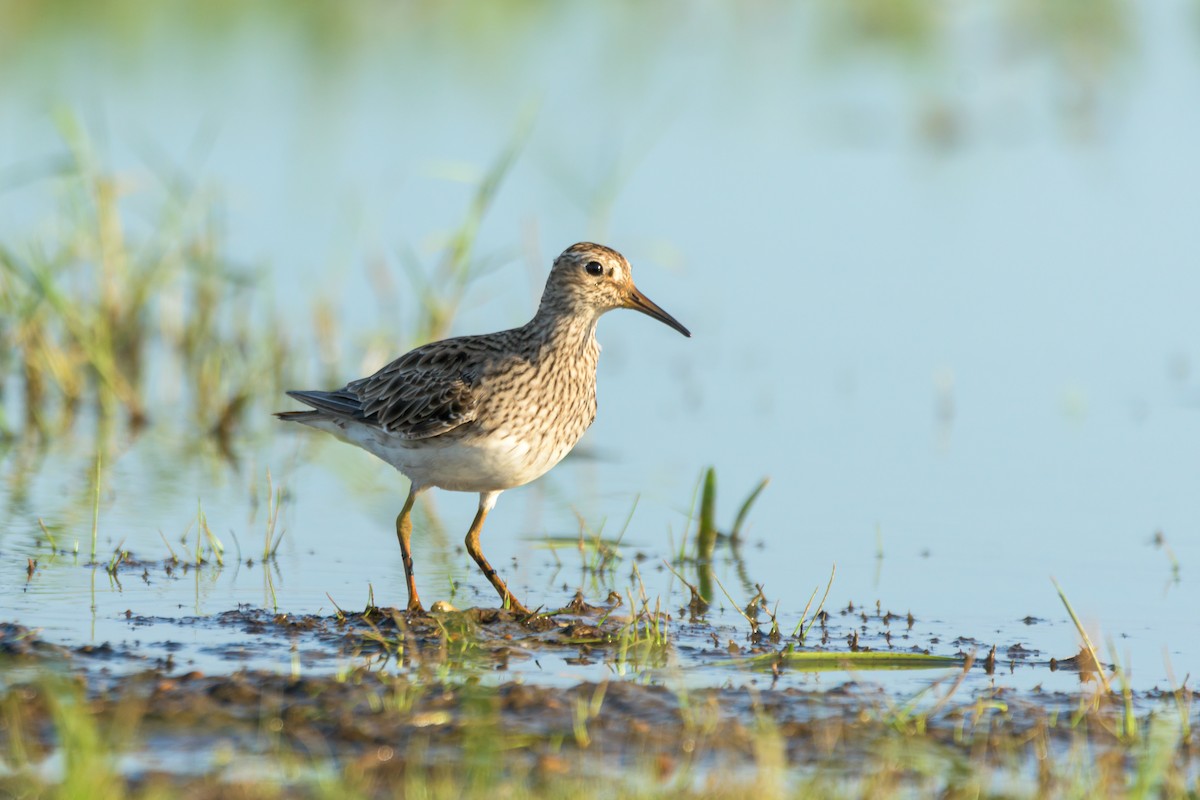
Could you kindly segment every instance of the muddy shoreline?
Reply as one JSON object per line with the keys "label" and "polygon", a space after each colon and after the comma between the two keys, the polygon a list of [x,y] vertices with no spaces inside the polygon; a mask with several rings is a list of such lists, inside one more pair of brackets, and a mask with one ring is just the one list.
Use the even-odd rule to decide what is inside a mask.
{"label": "muddy shoreline", "polygon": [[[1178,698],[1152,693],[1104,693],[1084,682],[1078,692],[1016,692],[1000,684],[961,686],[966,676],[986,669],[981,658],[932,680],[926,697],[897,698],[862,673],[815,690],[777,684],[786,662],[764,671],[755,659],[782,650],[769,640],[732,651],[715,631],[706,657],[726,665],[732,657],[744,661],[746,681],[691,689],[667,676],[580,682],[568,686],[536,685],[523,673],[503,678],[513,659],[537,659],[549,651],[567,649],[577,658],[613,659],[631,622],[617,608],[582,604],[524,623],[498,608],[448,611],[410,620],[394,609],[295,617],[244,607],[209,618],[166,619],[130,615],[130,623],[148,630],[215,624],[230,633],[228,673],[205,674],[165,658],[111,645],[68,647],[45,641],[34,631],[13,623],[0,625],[0,663],[4,664],[0,740],[29,764],[53,764],[72,714],[112,737],[107,746],[120,753],[120,779],[132,786],[206,786],[242,781],[257,763],[304,765],[303,775],[326,769],[352,775],[372,794],[420,772],[425,780],[485,758],[500,763],[508,780],[599,777],[618,769],[643,781],[706,781],[761,770],[767,747],[785,773],[859,785],[862,765],[874,763],[882,749],[913,741],[940,760],[969,758],[997,770],[1052,780],[1038,771],[1048,749],[1066,753],[1085,745],[1100,757],[1126,758],[1125,715],[1162,716]],[[244,643],[264,638],[310,664],[319,656],[337,667],[326,670],[269,671],[236,667]],[[1195,737],[1183,737],[1172,754],[1186,773],[1200,763]],[[1025,659],[1020,669],[1049,668]],[[920,775],[912,775],[910,789],[925,785]],[[1185,713],[1193,725],[1200,721],[1188,705]],[[171,651],[170,639],[156,649]]]}

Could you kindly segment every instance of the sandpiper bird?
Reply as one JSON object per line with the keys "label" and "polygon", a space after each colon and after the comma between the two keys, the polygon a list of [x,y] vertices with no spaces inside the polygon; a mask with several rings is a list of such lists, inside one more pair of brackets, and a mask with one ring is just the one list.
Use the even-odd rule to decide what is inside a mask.
{"label": "sandpiper bird", "polygon": [[408,612],[423,613],[415,582],[410,546],[412,509],[417,496],[429,487],[479,493],[479,507],[465,540],[467,550],[510,609],[528,616],[529,612],[511,593],[480,550],[480,532],[501,491],[526,484],[548,472],[572,449],[596,416],[596,369],[600,348],[594,335],[599,316],[616,308],[633,308],[655,318],[690,337],[690,331],[635,288],[628,261],[617,251],[591,242],[570,246],[554,262],[536,315],[522,327],[481,335],[452,338],[420,346],[366,377],[335,391],[290,391],[286,394],[310,406],[313,410],[282,412],[276,416],[326,431],[379,457],[411,479],[410,492],[395,522],[408,587]]}

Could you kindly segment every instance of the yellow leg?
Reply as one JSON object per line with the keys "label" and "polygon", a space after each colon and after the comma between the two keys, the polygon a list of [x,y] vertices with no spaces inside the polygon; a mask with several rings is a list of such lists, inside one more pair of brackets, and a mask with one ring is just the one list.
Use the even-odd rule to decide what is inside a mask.
{"label": "yellow leg", "polygon": [[505,606],[518,614],[527,615],[531,612],[511,594],[505,583],[499,576],[483,554],[480,546],[480,535],[484,521],[495,500],[495,495],[488,493],[481,496],[481,503],[470,529],[465,539],[466,549],[499,594]]}
{"label": "yellow leg", "polygon": [[415,584],[410,542],[412,530],[411,512],[419,490],[414,487],[410,491],[402,510],[396,520],[396,531],[402,553],[403,564],[405,571],[408,594],[407,612],[424,613]]}

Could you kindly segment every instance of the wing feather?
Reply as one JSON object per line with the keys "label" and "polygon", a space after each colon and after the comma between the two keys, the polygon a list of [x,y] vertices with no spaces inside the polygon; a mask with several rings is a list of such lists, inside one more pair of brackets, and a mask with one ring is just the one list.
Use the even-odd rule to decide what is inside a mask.
{"label": "wing feather", "polygon": [[506,359],[497,357],[503,346],[495,337],[467,336],[435,342],[415,349],[386,365],[371,376],[353,381],[335,392],[288,392],[294,397],[324,413],[378,426],[395,436],[410,439],[422,439],[442,435],[475,420],[486,392],[482,379],[487,371],[504,371]]}
{"label": "wing feather", "polygon": [[440,341],[418,348],[395,360],[371,376],[348,384],[345,390],[359,396],[364,420],[379,425],[395,435],[415,439],[439,436],[475,420],[483,394],[480,386],[485,364],[495,355],[488,339],[470,336]]}

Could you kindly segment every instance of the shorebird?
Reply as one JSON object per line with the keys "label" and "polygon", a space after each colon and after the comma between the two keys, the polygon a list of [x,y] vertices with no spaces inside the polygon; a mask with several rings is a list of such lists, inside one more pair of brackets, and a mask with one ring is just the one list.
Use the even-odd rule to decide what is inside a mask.
{"label": "shorebird", "polygon": [[424,613],[415,583],[411,552],[412,510],[418,494],[432,487],[479,494],[478,510],[465,539],[466,549],[511,611],[530,615],[483,555],[479,542],[483,524],[501,492],[540,478],[566,456],[595,419],[596,370],[600,349],[595,337],[597,322],[604,313],[617,308],[636,309],[691,337],[687,328],[636,289],[627,259],[611,248],[587,242],[572,245],[554,260],[536,315],[522,327],[487,334],[452,338],[425,344],[389,363],[373,375],[351,382],[336,391],[287,391],[312,410],[280,412],[276,417],[317,428],[362,448],[396,468],[410,480],[410,490],[395,523],[406,576],[409,613]]}

